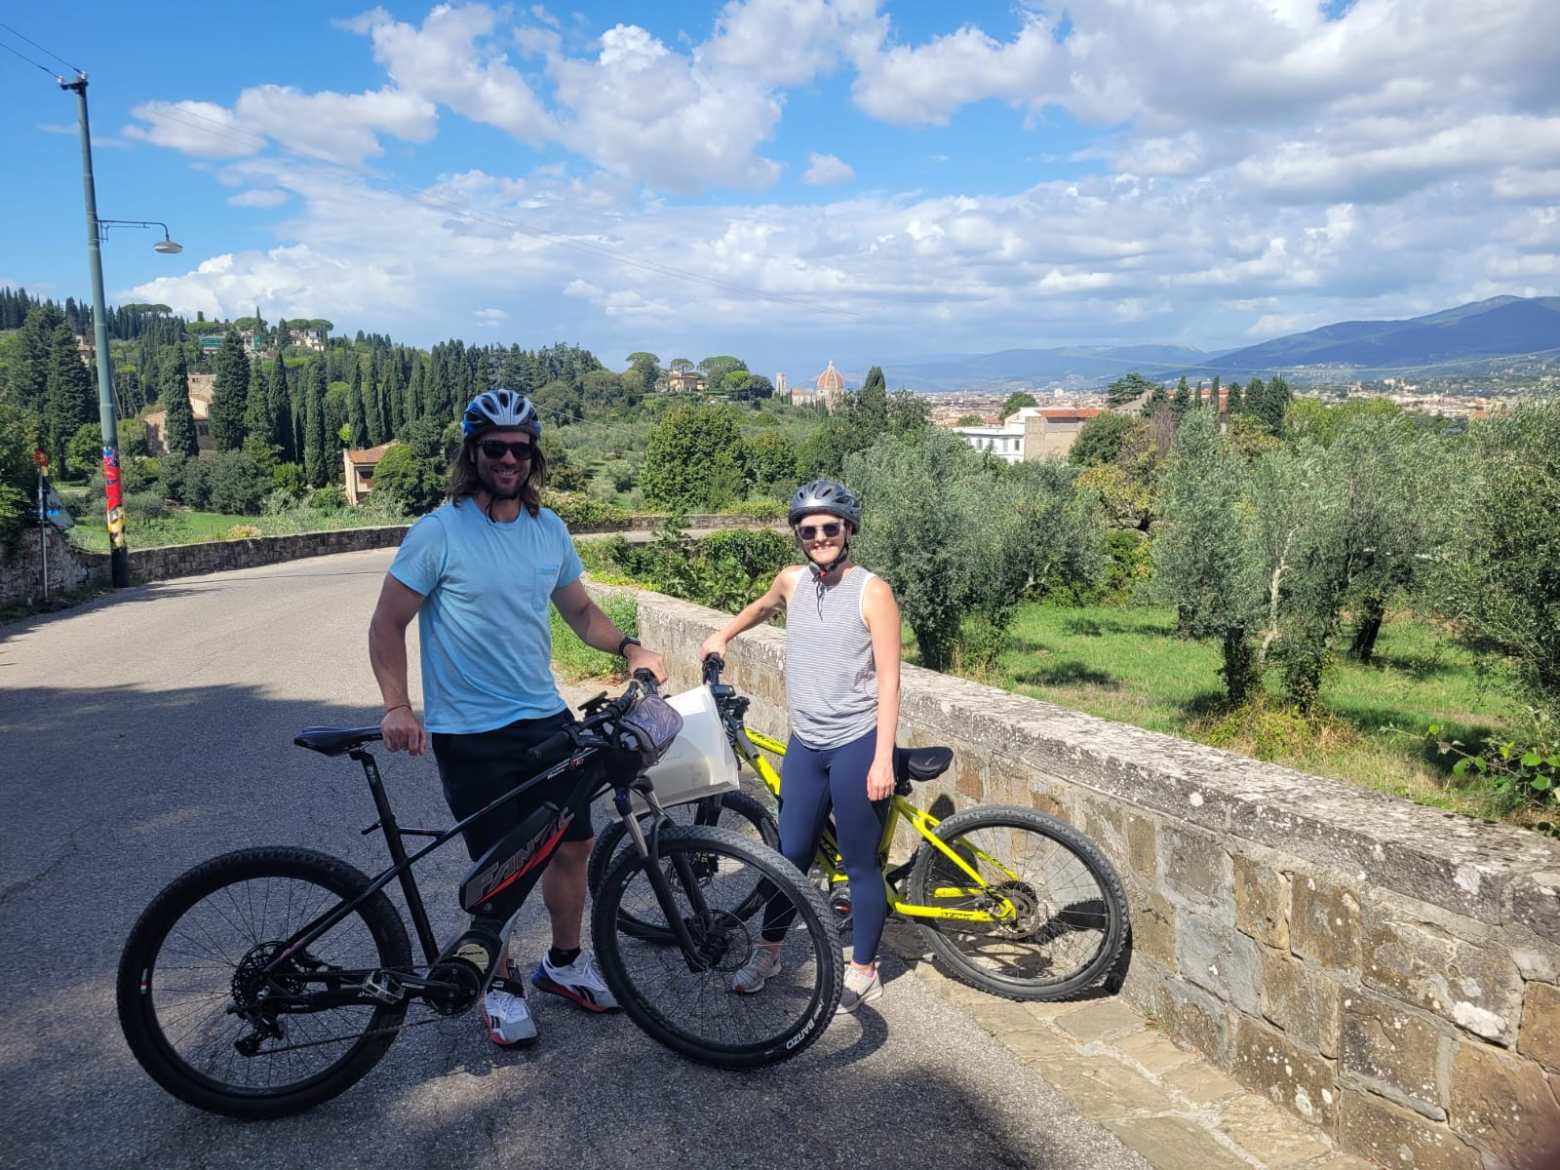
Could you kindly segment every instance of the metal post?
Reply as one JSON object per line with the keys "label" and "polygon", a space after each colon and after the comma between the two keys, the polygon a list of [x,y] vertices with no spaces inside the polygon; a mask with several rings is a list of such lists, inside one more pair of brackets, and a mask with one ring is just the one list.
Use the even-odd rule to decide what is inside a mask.
{"label": "metal post", "polygon": [[97,218],[86,90],[88,82],[87,74],[79,74],[74,81],[59,80],[61,87],[77,94],[82,155],[88,250],[92,288],[100,418],[103,445],[102,464],[105,482],[106,522],[110,546],[112,587],[119,588],[129,585],[129,563],[126,543],[115,408],[100,246],[100,226]]}
{"label": "metal post", "polygon": [[48,522],[45,509],[46,503],[45,480],[40,470],[38,476],[38,511],[40,534],[40,547],[42,570],[42,593],[44,602],[48,601],[47,538]]}

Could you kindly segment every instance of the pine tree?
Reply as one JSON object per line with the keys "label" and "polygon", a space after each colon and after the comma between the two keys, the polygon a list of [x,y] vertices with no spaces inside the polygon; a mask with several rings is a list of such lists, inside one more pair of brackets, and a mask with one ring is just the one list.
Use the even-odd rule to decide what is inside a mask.
{"label": "pine tree", "polygon": [[25,321],[18,334],[19,359],[13,368],[12,383],[23,405],[43,413],[47,391],[54,334],[57,327],[64,322],[63,314],[50,303],[37,306],[28,311]]}
{"label": "pine tree", "polygon": [[214,446],[219,451],[236,450],[242,447],[245,432],[244,423],[250,370],[248,361],[244,354],[242,342],[236,330],[230,329],[225,334],[215,361],[215,379],[209,413],[210,429]]}
{"label": "pine tree", "polygon": [[166,411],[164,442],[168,454],[195,457],[198,453],[198,436],[189,394],[187,358],[183,344],[175,347],[174,358],[163,384],[160,397]]}
{"label": "pine tree", "polygon": [[292,400],[285,362],[278,347],[274,359],[268,387],[272,424],[271,443],[280,449],[280,459],[285,462],[297,463],[300,454],[296,448],[292,409]]}
{"label": "pine tree", "polygon": [[304,406],[304,482],[316,487],[323,486],[328,480],[325,408],[325,365],[323,359],[313,362],[308,375]]}
{"label": "pine tree", "polygon": [[369,439],[363,394],[361,365],[354,362],[348,400],[348,423],[350,430],[350,446],[355,449],[362,449],[369,446]]}
{"label": "pine tree", "polygon": [[1189,386],[1186,378],[1183,374],[1179,379],[1177,386],[1171,401],[1172,411],[1177,418],[1183,417],[1190,409],[1192,405]]}
{"label": "pine tree", "polygon": [[[52,333],[44,407],[44,430],[45,444],[53,464],[61,469],[67,467],[67,444],[78,428],[96,418],[96,395],[91,374],[79,354],[75,336],[67,323],[61,322]],[[91,468],[73,468],[78,472],[90,475]]]}

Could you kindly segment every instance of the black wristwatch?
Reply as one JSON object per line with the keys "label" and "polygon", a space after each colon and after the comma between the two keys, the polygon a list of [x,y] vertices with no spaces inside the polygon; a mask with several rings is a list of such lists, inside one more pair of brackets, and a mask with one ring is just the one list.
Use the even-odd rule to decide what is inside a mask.
{"label": "black wristwatch", "polygon": [[631,635],[625,635],[619,644],[616,652],[617,656],[623,657],[625,649],[630,645],[640,646],[642,644],[639,639]]}

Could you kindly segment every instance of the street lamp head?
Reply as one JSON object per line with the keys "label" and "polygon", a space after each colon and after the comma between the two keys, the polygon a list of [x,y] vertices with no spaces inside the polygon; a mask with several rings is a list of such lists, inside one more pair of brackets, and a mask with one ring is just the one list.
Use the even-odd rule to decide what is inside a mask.
{"label": "street lamp head", "polygon": [[154,244],[154,251],[163,254],[176,254],[182,252],[182,245],[169,239],[165,238],[165,240]]}

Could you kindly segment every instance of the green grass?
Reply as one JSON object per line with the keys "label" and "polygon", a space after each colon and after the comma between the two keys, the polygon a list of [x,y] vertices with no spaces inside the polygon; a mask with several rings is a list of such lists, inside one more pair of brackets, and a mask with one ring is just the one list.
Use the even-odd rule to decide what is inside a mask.
{"label": "green grass", "polygon": [[[565,681],[572,682],[590,678],[622,677],[624,661],[613,654],[600,652],[585,646],[558,614],[555,608],[550,613],[554,667]],[[637,634],[637,602],[632,598],[608,597],[602,604],[603,609],[623,633]]]}
{"label": "green grass", "polygon": [[[276,515],[233,515],[172,507],[166,517],[151,519],[129,518],[126,531],[127,541],[131,549],[206,542],[242,537],[292,535],[304,532],[376,526],[406,522],[382,513],[346,508],[331,512],[303,509]],[[106,553],[108,549],[107,531],[96,515],[80,518],[68,534],[72,544],[87,551]]]}
{"label": "green grass", "polygon": [[1488,791],[1450,775],[1451,758],[1438,757],[1423,733],[1432,720],[1445,724],[1444,736],[1471,743],[1487,734],[1513,731],[1518,713],[1507,698],[1479,676],[1473,654],[1431,623],[1400,615],[1383,628],[1372,666],[1339,659],[1326,673],[1319,712],[1305,718],[1282,706],[1275,675],[1267,680],[1267,701],[1243,712],[1230,712],[1225,705],[1218,652],[1210,645],[1174,638],[1172,611],[1152,608],[1069,608],[1032,605],[1021,608],[1008,649],[980,681],[1115,721],[1172,734],[1472,816],[1498,817],[1508,812]]}

